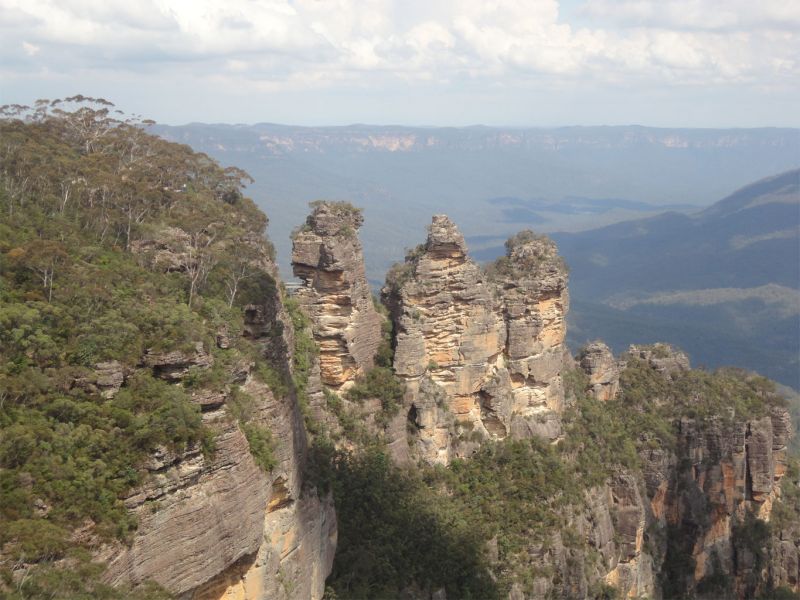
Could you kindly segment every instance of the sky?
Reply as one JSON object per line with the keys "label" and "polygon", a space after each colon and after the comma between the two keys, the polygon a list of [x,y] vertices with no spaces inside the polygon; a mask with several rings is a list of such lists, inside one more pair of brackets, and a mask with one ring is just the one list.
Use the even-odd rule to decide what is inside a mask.
{"label": "sky", "polygon": [[508,126],[604,125],[635,124],[670,127],[721,127],[800,126],[800,0],[264,0],[0,0],[0,104],[30,104],[37,98],[61,98],[77,94],[107,98],[124,111],[172,125],[196,121],[238,123],[271,122],[304,125],[343,125],[353,123],[458,126],[477,124]]}

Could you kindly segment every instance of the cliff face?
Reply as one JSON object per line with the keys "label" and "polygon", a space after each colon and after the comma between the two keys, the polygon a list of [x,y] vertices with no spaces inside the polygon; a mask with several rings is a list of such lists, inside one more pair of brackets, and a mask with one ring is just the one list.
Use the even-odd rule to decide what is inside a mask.
{"label": "cliff face", "polygon": [[[791,431],[787,410],[774,406],[767,413],[741,419],[726,413],[674,421],[675,443],[641,449],[639,468],[617,467],[604,483],[585,490],[583,500],[564,510],[565,526],[533,542],[508,567],[532,573],[526,584],[512,583],[509,598],[588,597],[611,585],[625,598],[669,596],[689,590],[710,597],[719,592],[745,598],[765,590],[765,585],[798,585],[798,537],[791,525],[778,529],[773,540],[754,535],[780,502],[779,485],[787,467],[786,447]],[[375,434],[380,434],[397,461],[420,459],[430,464],[448,464],[453,458],[470,456],[484,441],[537,437],[553,441],[562,439],[562,414],[570,401],[565,396],[565,319],[568,308],[566,272],[551,241],[525,233],[508,240],[506,257],[483,270],[468,257],[463,237],[449,218],[436,216],[426,243],[389,275],[383,293],[395,326],[395,372],[406,386],[401,412],[380,425],[381,398],[342,402]],[[337,533],[332,496],[321,497],[302,480],[308,440],[293,390],[276,396],[246,362],[227,366],[236,383],[254,401],[252,422],[264,425],[274,434],[276,466],[267,474],[255,464],[241,426],[231,416],[229,392],[198,389],[194,396],[218,442],[212,457],[194,448],[181,455],[160,453],[146,466],[151,477],[125,501],[140,521],[131,547],[106,551],[113,583],[155,579],[181,596],[198,600],[321,597],[334,557]],[[371,368],[380,339],[381,318],[372,305],[357,234],[361,215],[337,205],[319,204],[295,238],[294,267],[304,284],[294,296],[309,316],[320,355],[310,363],[306,392],[322,425],[341,433],[341,423],[324,406],[323,386],[343,392]],[[588,376],[586,392],[603,403],[612,403],[625,393],[621,377],[627,368],[644,368],[667,386],[676,385],[690,372],[686,355],[666,345],[632,348],[619,360],[600,342],[584,347],[575,362]],[[287,373],[292,362],[293,330],[277,295],[245,311],[244,335]],[[216,351],[231,347],[230,335],[221,330],[215,352],[199,343],[183,351],[146,354],[142,364],[163,379],[180,386],[192,372],[214,368]],[[106,396],[113,395],[127,375],[111,364],[102,364],[84,383]],[[654,397],[655,407],[668,401]]]}
{"label": "cliff face", "polygon": [[526,569],[536,574],[526,591],[520,583],[512,586],[510,597],[514,600],[545,598],[578,598],[599,597],[603,584],[613,586],[621,598],[657,597],[658,589],[653,559],[646,549],[645,538],[648,521],[648,506],[640,491],[640,480],[634,475],[622,470],[603,485],[588,489],[581,508],[565,515],[567,522],[566,529],[553,534],[547,543],[536,544],[529,548]]}
{"label": "cliff face", "polygon": [[292,267],[295,275],[303,281],[303,286],[295,293],[295,297],[312,320],[313,333],[320,352],[319,359],[321,382],[335,391],[349,386],[358,374],[362,374],[373,366],[373,359],[381,339],[381,318],[373,306],[371,291],[366,280],[363,254],[357,233],[363,221],[360,212],[346,203],[324,202],[315,205],[305,224],[293,235]]}
{"label": "cliff face", "polygon": [[[512,598],[565,597],[590,597],[604,584],[614,587],[621,598],[676,597],[687,593],[702,598],[734,597],[747,598],[783,585],[798,589],[796,506],[786,507],[781,500],[780,483],[787,469],[786,444],[792,433],[787,410],[774,405],[764,415],[738,419],[714,415],[703,419],[682,418],[675,422],[676,439],[671,447],[653,447],[640,451],[640,468],[620,468],[604,484],[587,490],[583,503],[567,517],[567,528],[575,537],[568,544],[563,529],[545,547],[533,546],[529,552],[532,567],[549,574],[538,576],[527,591],[515,583]],[[611,400],[609,389],[619,390],[619,365],[638,360],[669,384],[689,374],[688,357],[668,346],[634,347],[618,362],[603,344],[592,343],[579,354],[579,363],[588,375],[586,392],[603,402]],[[774,506],[784,520],[775,524],[771,540],[764,524],[773,519]],[[641,368],[641,363],[632,362],[632,368]]]}
{"label": "cliff face", "polygon": [[786,409],[776,407],[763,417],[744,420],[726,421],[718,417],[702,424],[684,417],[678,424],[677,448],[672,456],[656,450],[643,455],[643,472],[656,530],[665,532],[669,543],[664,556],[664,561],[674,561],[680,553],[687,559],[686,568],[675,570],[685,578],[676,584],[690,589],[719,577],[733,577],[732,591],[738,597],[749,597],[763,589],[765,563],[762,556],[769,547],[769,539],[760,539],[747,525],[755,518],[764,522],[770,521],[774,505],[780,498],[780,483],[787,466],[786,444],[791,434],[790,418]]}
{"label": "cliff face", "polygon": [[[252,361],[232,350],[233,341],[225,327],[218,332],[214,352],[198,341],[191,352],[146,353],[142,366],[173,385],[185,385],[191,374],[201,379],[215,365],[214,353],[224,362],[223,385],[194,387],[192,399],[200,406],[203,421],[214,434],[214,450],[208,453],[195,446],[180,454],[165,450],[155,454],[146,466],[144,484],[125,499],[125,506],[136,516],[139,525],[130,544],[105,547],[99,557],[108,562],[107,580],[113,584],[141,582],[151,578],[179,597],[203,600],[281,598],[320,598],[333,560],[337,533],[334,506],[330,494],[322,497],[302,479],[308,443],[294,387],[269,387],[255,374]],[[267,294],[261,303],[245,307],[242,334],[281,375],[291,372],[294,332],[278,293]],[[268,472],[256,465],[244,427],[258,426],[270,431],[274,465]],[[123,376],[106,364],[90,382],[108,396],[117,392]],[[277,271],[264,253],[254,267],[271,276]],[[165,245],[158,254],[162,262],[179,264],[181,259]],[[233,414],[247,411],[247,426]]]}
{"label": "cliff face", "polygon": [[[643,532],[647,550],[639,543],[632,558],[635,565],[652,564],[652,573],[643,577],[642,581],[659,580],[658,589],[667,597],[690,590],[712,596],[722,593],[747,598],[764,589],[765,582],[780,586],[787,580],[766,575],[766,563],[763,558],[770,547],[769,539],[761,539],[747,526],[755,519],[766,522],[770,521],[774,504],[780,500],[780,482],[787,469],[787,444],[792,434],[789,413],[784,407],[772,406],[761,416],[735,417],[732,406],[726,414],[713,414],[701,419],[683,416],[674,423],[676,435],[673,447],[654,447],[640,451],[642,475],[637,485],[646,493],[646,507],[639,507],[642,517],[639,540]],[[686,355],[660,343],[652,347],[632,347],[624,358],[657,373],[668,382],[688,374],[689,364]],[[590,377],[589,391],[598,394],[598,381],[592,375],[609,369],[598,369],[598,363],[609,363],[604,353],[594,344],[582,352],[581,364]],[[619,579],[620,569],[615,567],[604,579],[633,597],[644,592],[630,577]],[[794,556],[794,542],[786,545],[789,556]],[[599,399],[606,399],[603,385]],[[618,586],[627,579],[629,586]],[[797,572],[792,565],[787,571]]]}
{"label": "cliff face", "polygon": [[202,585],[212,576],[225,570],[238,560],[257,551],[261,543],[264,513],[269,493],[269,482],[253,461],[245,436],[222,406],[204,413],[204,420],[216,432],[217,448],[213,459],[207,461],[199,449],[179,455],[164,454],[155,456],[146,467],[149,475],[147,484],[126,499],[126,507],[136,515],[139,524],[130,547],[111,549],[106,559],[110,565],[106,576],[111,583],[136,583],[152,578],[173,592],[183,593]]}
{"label": "cliff face", "polygon": [[232,562],[212,579],[193,591],[190,597],[199,600],[234,599],[239,600],[258,600],[264,598],[321,598],[324,591],[325,579],[330,571],[336,546],[337,525],[332,495],[321,496],[302,479],[307,445],[302,418],[295,403],[286,402],[287,398],[275,399],[268,387],[251,378],[242,388],[252,396],[266,400],[260,408],[262,418],[276,437],[276,464],[266,481],[266,501],[259,506],[259,519],[250,533],[259,540],[253,551]]}
{"label": "cliff face", "polygon": [[434,216],[426,243],[406,259],[406,263],[389,274],[383,293],[395,326],[395,373],[407,384],[406,411],[412,430],[411,451],[430,463],[446,464],[454,457],[468,455],[481,440],[537,435],[552,439],[560,435],[559,417],[565,403],[561,375],[564,347],[565,317],[568,307],[566,276],[552,243],[532,238],[521,241],[510,250],[501,268],[490,276],[468,257],[464,238],[447,216]]}

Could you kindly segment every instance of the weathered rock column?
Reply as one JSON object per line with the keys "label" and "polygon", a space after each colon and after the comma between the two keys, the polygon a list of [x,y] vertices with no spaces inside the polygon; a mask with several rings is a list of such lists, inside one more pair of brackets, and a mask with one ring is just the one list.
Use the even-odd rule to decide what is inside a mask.
{"label": "weathered rock column", "polygon": [[595,399],[605,402],[615,399],[619,386],[620,368],[611,351],[606,344],[600,341],[596,341],[586,345],[579,353],[577,359],[579,365],[589,378],[589,391]]}
{"label": "weathered rock column", "polygon": [[528,437],[532,435],[553,439],[561,434],[560,416],[564,409],[564,392],[562,374],[564,363],[567,312],[569,307],[566,266],[558,254],[556,244],[546,237],[523,231],[506,241],[507,255],[490,266],[489,272],[495,282],[496,294],[500,297],[502,312],[508,335],[505,351],[514,402],[511,427],[514,437]]}
{"label": "weathered rock column", "polygon": [[389,273],[383,295],[395,325],[395,372],[407,385],[406,409],[408,413],[411,451],[427,462],[447,464],[453,457],[470,454],[482,440],[537,435],[552,439],[560,435],[560,417],[564,401],[561,373],[563,368],[565,316],[568,305],[566,274],[553,243],[530,233],[510,239],[509,254],[487,273],[468,257],[463,235],[445,215],[434,215],[427,240]]}
{"label": "weathered rock column", "polygon": [[306,222],[293,236],[292,266],[294,274],[303,281],[303,285],[294,295],[311,319],[314,337],[320,349],[320,367],[322,383],[336,390],[347,388],[357,377],[372,367],[375,353],[381,341],[381,317],[374,308],[370,289],[366,279],[362,248],[357,235],[363,220],[360,210],[344,202],[312,202],[313,210]]}

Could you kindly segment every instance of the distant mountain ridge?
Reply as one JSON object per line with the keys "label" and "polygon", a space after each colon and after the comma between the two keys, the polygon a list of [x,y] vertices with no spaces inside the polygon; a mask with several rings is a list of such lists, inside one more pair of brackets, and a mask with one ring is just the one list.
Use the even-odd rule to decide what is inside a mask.
{"label": "distant mountain ridge", "polygon": [[377,150],[389,152],[422,152],[443,149],[479,150],[512,147],[561,151],[579,147],[604,148],[629,148],[643,146],[661,146],[667,148],[731,148],[755,145],[778,148],[790,148],[796,141],[797,131],[790,128],[720,129],[678,129],[637,126],[572,126],[551,128],[521,127],[491,127],[478,125],[467,127],[423,127],[359,124],[344,126],[305,127],[267,123],[238,125],[190,123],[184,126],[158,126],[155,131],[169,135],[182,131],[214,140],[229,150],[240,150],[246,147],[258,147],[264,151],[280,154],[311,151],[322,152],[345,149],[362,152]]}
{"label": "distant mountain ridge", "polygon": [[[797,389],[800,384],[800,169],[796,169],[749,184],[708,208],[691,215],[668,213],[579,233],[553,234],[570,266],[574,304],[573,346],[600,336],[617,348],[651,339],[666,339],[686,349],[697,363],[715,367],[727,363],[758,370]],[[485,258],[500,251],[484,251]]]}
{"label": "distant mountain ridge", "polygon": [[[704,210],[690,215],[671,212],[647,218],[624,222],[595,230],[578,233],[553,234],[572,267],[574,288],[579,292],[591,290],[595,297],[638,291],[663,291],[737,287],[754,287],[772,283],[794,288],[798,288],[798,226],[800,222],[800,169],[795,169],[748,185]],[[749,245],[741,241],[758,239]]]}
{"label": "distant mountain ridge", "polygon": [[456,220],[469,241],[484,235],[485,243],[470,246],[474,252],[502,241],[526,226],[541,231],[580,231],[663,211],[666,205],[678,210],[707,205],[732,189],[768,175],[796,167],[800,149],[800,129],[674,129],[633,126],[605,127],[503,128],[477,126],[458,128],[357,125],[338,127],[302,127],[263,123],[255,125],[192,124],[176,127],[156,126],[153,131],[170,140],[186,143],[225,164],[245,168],[257,181],[247,191],[270,217],[270,234],[276,245],[279,265],[285,276],[291,277],[289,232],[306,218],[308,202],[319,199],[345,199],[363,207],[366,219],[362,233],[369,279],[378,285],[389,266],[404,257],[405,249],[414,245],[426,227],[431,214],[446,213]]}

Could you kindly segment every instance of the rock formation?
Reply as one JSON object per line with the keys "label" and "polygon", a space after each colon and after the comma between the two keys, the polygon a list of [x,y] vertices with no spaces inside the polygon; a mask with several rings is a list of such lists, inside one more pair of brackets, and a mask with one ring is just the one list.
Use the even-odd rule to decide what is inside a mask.
{"label": "rock formation", "polygon": [[690,366],[690,362],[688,356],[682,351],[664,343],[657,343],[650,346],[631,345],[626,353],[626,357],[635,358],[646,361],[654,369],[659,372],[668,376],[683,371],[689,370]]}
{"label": "rock formation", "polygon": [[333,389],[342,389],[352,383],[357,375],[362,374],[373,366],[373,358],[381,340],[381,317],[374,308],[371,291],[366,280],[362,249],[357,234],[363,220],[359,210],[344,202],[321,202],[313,204],[313,211],[304,225],[293,234],[292,262],[294,274],[303,281],[303,286],[295,293],[295,297],[312,320],[314,338],[320,349],[320,370],[322,383]]}
{"label": "rock formation", "polygon": [[[737,418],[732,411],[698,420],[683,416],[675,423],[677,435],[673,447],[655,446],[641,450],[642,481],[623,488],[611,481],[615,502],[628,495],[628,504],[638,517],[636,550],[616,566],[607,561],[610,570],[604,579],[628,597],[651,594],[653,581],[660,579],[661,591],[667,593],[701,588],[714,593],[710,582],[729,579],[732,585],[724,592],[740,597],[750,597],[763,588],[762,564],[757,564],[752,548],[742,546],[745,536],[737,535],[748,519],[770,520],[773,507],[781,496],[780,484],[787,467],[787,444],[793,433],[787,409],[774,404],[763,416]],[[622,359],[635,367],[642,363],[669,381],[689,371],[690,365],[685,354],[665,344],[651,346],[632,346]],[[594,343],[579,354],[579,363],[590,378],[590,392],[599,400],[607,401],[607,380],[618,381],[618,373],[612,378],[597,375],[614,371],[615,362],[604,345]],[[780,531],[772,546],[778,566],[776,575],[771,577],[774,585],[796,585],[797,535],[788,531],[783,540]],[[633,522],[622,517],[625,511],[616,511],[615,536],[625,538],[634,530]],[[594,534],[603,537],[603,519],[592,516]],[[634,499],[639,487],[646,493],[646,504]],[[643,548],[641,539],[649,541]]]}
{"label": "rock formation", "polygon": [[581,368],[589,378],[590,392],[595,399],[602,401],[614,400],[618,391],[620,371],[619,366],[611,351],[606,344],[600,341],[595,341],[585,346],[578,355],[577,360]]}
{"label": "rock formation", "polygon": [[488,274],[469,258],[463,236],[447,217],[439,214],[433,218],[426,244],[419,247],[389,274],[383,294],[395,326],[395,373],[407,384],[406,412],[415,434],[410,446],[426,462],[446,464],[454,457],[468,454],[479,440],[538,435],[553,439],[560,435],[560,416],[564,402],[561,372],[563,366],[565,318],[568,307],[566,273],[553,243],[528,233],[508,241],[508,255]]}
{"label": "rock formation", "polygon": [[261,543],[264,513],[269,494],[268,479],[259,470],[250,454],[246,438],[224,408],[220,407],[204,414],[204,421],[215,430],[217,443],[213,460],[207,461],[198,447],[177,456],[165,451],[155,456],[146,466],[149,476],[145,485],[131,494],[125,501],[127,508],[135,514],[139,523],[132,544],[120,552],[115,549],[108,559],[109,566],[107,577],[111,583],[127,582],[136,583],[152,578],[176,593],[187,592],[203,584],[214,574],[222,572],[238,560],[257,551]]}
{"label": "rock formation", "polygon": [[662,450],[646,451],[642,457],[644,478],[656,529],[667,532],[676,548],[690,556],[694,566],[688,578],[688,587],[692,587],[709,577],[724,574],[733,578],[736,597],[750,597],[757,591],[752,582],[761,579],[761,573],[751,573],[755,565],[742,559],[743,548],[737,548],[735,532],[752,515],[765,522],[770,520],[774,504],[780,496],[780,483],[787,466],[787,445],[791,432],[789,414],[784,407],[772,407],[766,416],[741,420],[717,416],[702,423],[686,417],[680,419],[675,453],[671,456]]}
{"label": "rock formation", "polygon": [[[125,498],[125,506],[137,517],[138,527],[129,546],[113,545],[103,548],[97,557],[109,563],[106,578],[110,583],[138,583],[151,578],[176,595],[197,600],[283,598],[321,598],[336,547],[337,525],[331,494],[321,496],[303,477],[308,441],[294,389],[279,395],[255,376],[252,362],[237,356],[229,332],[223,328],[216,334],[217,349],[233,358],[226,360],[225,386],[195,389],[191,397],[200,407],[204,423],[214,432],[215,448],[209,455],[196,445],[179,454],[163,449],[144,466],[148,474],[142,486]],[[264,298],[261,303],[245,307],[243,333],[280,372],[288,373],[291,367],[294,330],[277,292]],[[214,364],[214,356],[200,341],[189,350],[161,353],[148,350],[140,365],[170,383],[180,386],[190,372],[209,370]],[[266,473],[255,463],[247,438],[229,405],[234,385],[252,399],[250,422],[271,431],[276,466]],[[102,364],[88,383],[105,393],[114,393],[123,379],[113,365]],[[275,268],[263,252],[256,267],[273,276]],[[171,264],[168,245],[159,248],[164,265]]]}
{"label": "rock formation", "polygon": [[320,497],[314,489],[304,489],[302,474],[306,442],[301,417],[294,406],[275,400],[267,386],[251,378],[243,388],[253,396],[271,400],[262,407],[262,417],[274,435],[280,436],[276,444],[278,464],[263,483],[268,491],[266,501],[259,505],[258,519],[251,533],[255,533],[259,543],[211,580],[194,591],[192,597],[197,600],[211,600],[234,598],[241,600],[258,600],[262,598],[320,598],[324,590],[324,582],[332,566],[337,534],[335,512],[331,495]]}
{"label": "rock formation", "polygon": [[[525,231],[507,241],[507,255],[485,269],[470,260],[462,234],[446,216],[434,216],[427,241],[389,274],[383,296],[394,324],[394,370],[406,387],[402,411],[387,423],[376,423],[381,399],[342,403],[371,434],[381,434],[395,460],[447,464],[455,457],[467,457],[486,441],[537,436],[554,442],[563,436],[561,418],[566,403],[562,375],[567,368],[580,367],[588,377],[588,391],[595,400],[612,403],[623,392],[619,378],[627,365],[644,365],[669,383],[689,374],[689,357],[668,345],[633,346],[618,361],[602,341],[586,345],[573,363],[565,348],[565,320],[569,305],[566,271],[553,242]],[[787,444],[792,429],[786,409],[773,406],[768,413],[743,419],[728,414],[676,420],[674,446],[650,446],[640,452],[641,469],[618,468],[606,482],[586,490],[584,500],[563,514],[574,539],[559,531],[527,548],[524,568],[535,574],[525,587],[514,583],[509,598],[588,597],[609,584],[624,598],[657,597],[666,591],[706,589],[723,574],[730,579],[729,593],[745,598],[764,591],[764,581],[796,588],[800,579],[800,535],[793,523],[782,527],[761,548],[750,547],[741,532],[750,514],[766,522],[780,501],[780,484],[787,468]],[[197,446],[177,455],[164,449],[149,461],[147,482],[125,500],[140,522],[130,547],[104,548],[110,582],[136,582],[152,578],[181,596],[198,600],[321,597],[333,560],[338,529],[332,500],[302,481],[307,441],[296,397],[278,397],[252,373],[252,364],[229,364],[231,379],[256,401],[256,421],[270,429],[275,439],[277,466],[266,474],[255,464],[242,429],[230,415],[228,390],[195,389],[192,398],[201,406],[204,422],[216,432],[217,452],[206,457]],[[294,296],[308,314],[320,354],[311,366],[307,390],[313,415],[332,433],[342,430],[336,416],[326,412],[323,388],[343,392],[372,367],[381,336],[381,317],[373,306],[357,234],[362,216],[346,204],[319,203],[294,238],[293,266],[303,285]],[[245,310],[244,335],[259,345],[264,356],[290,369],[293,328],[277,295]],[[214,366],[214,354],[200,342],[181,351],[146,353],[141,365],[167,381],[180,386],[188,374]],[[116,364],[101,364],[79,383],[112,397],[128,377]],[[224,328],[215,336],[218,349],[226,352],[235,345]],[[158,255],[163,266],[173,264],[165,244]]]}

